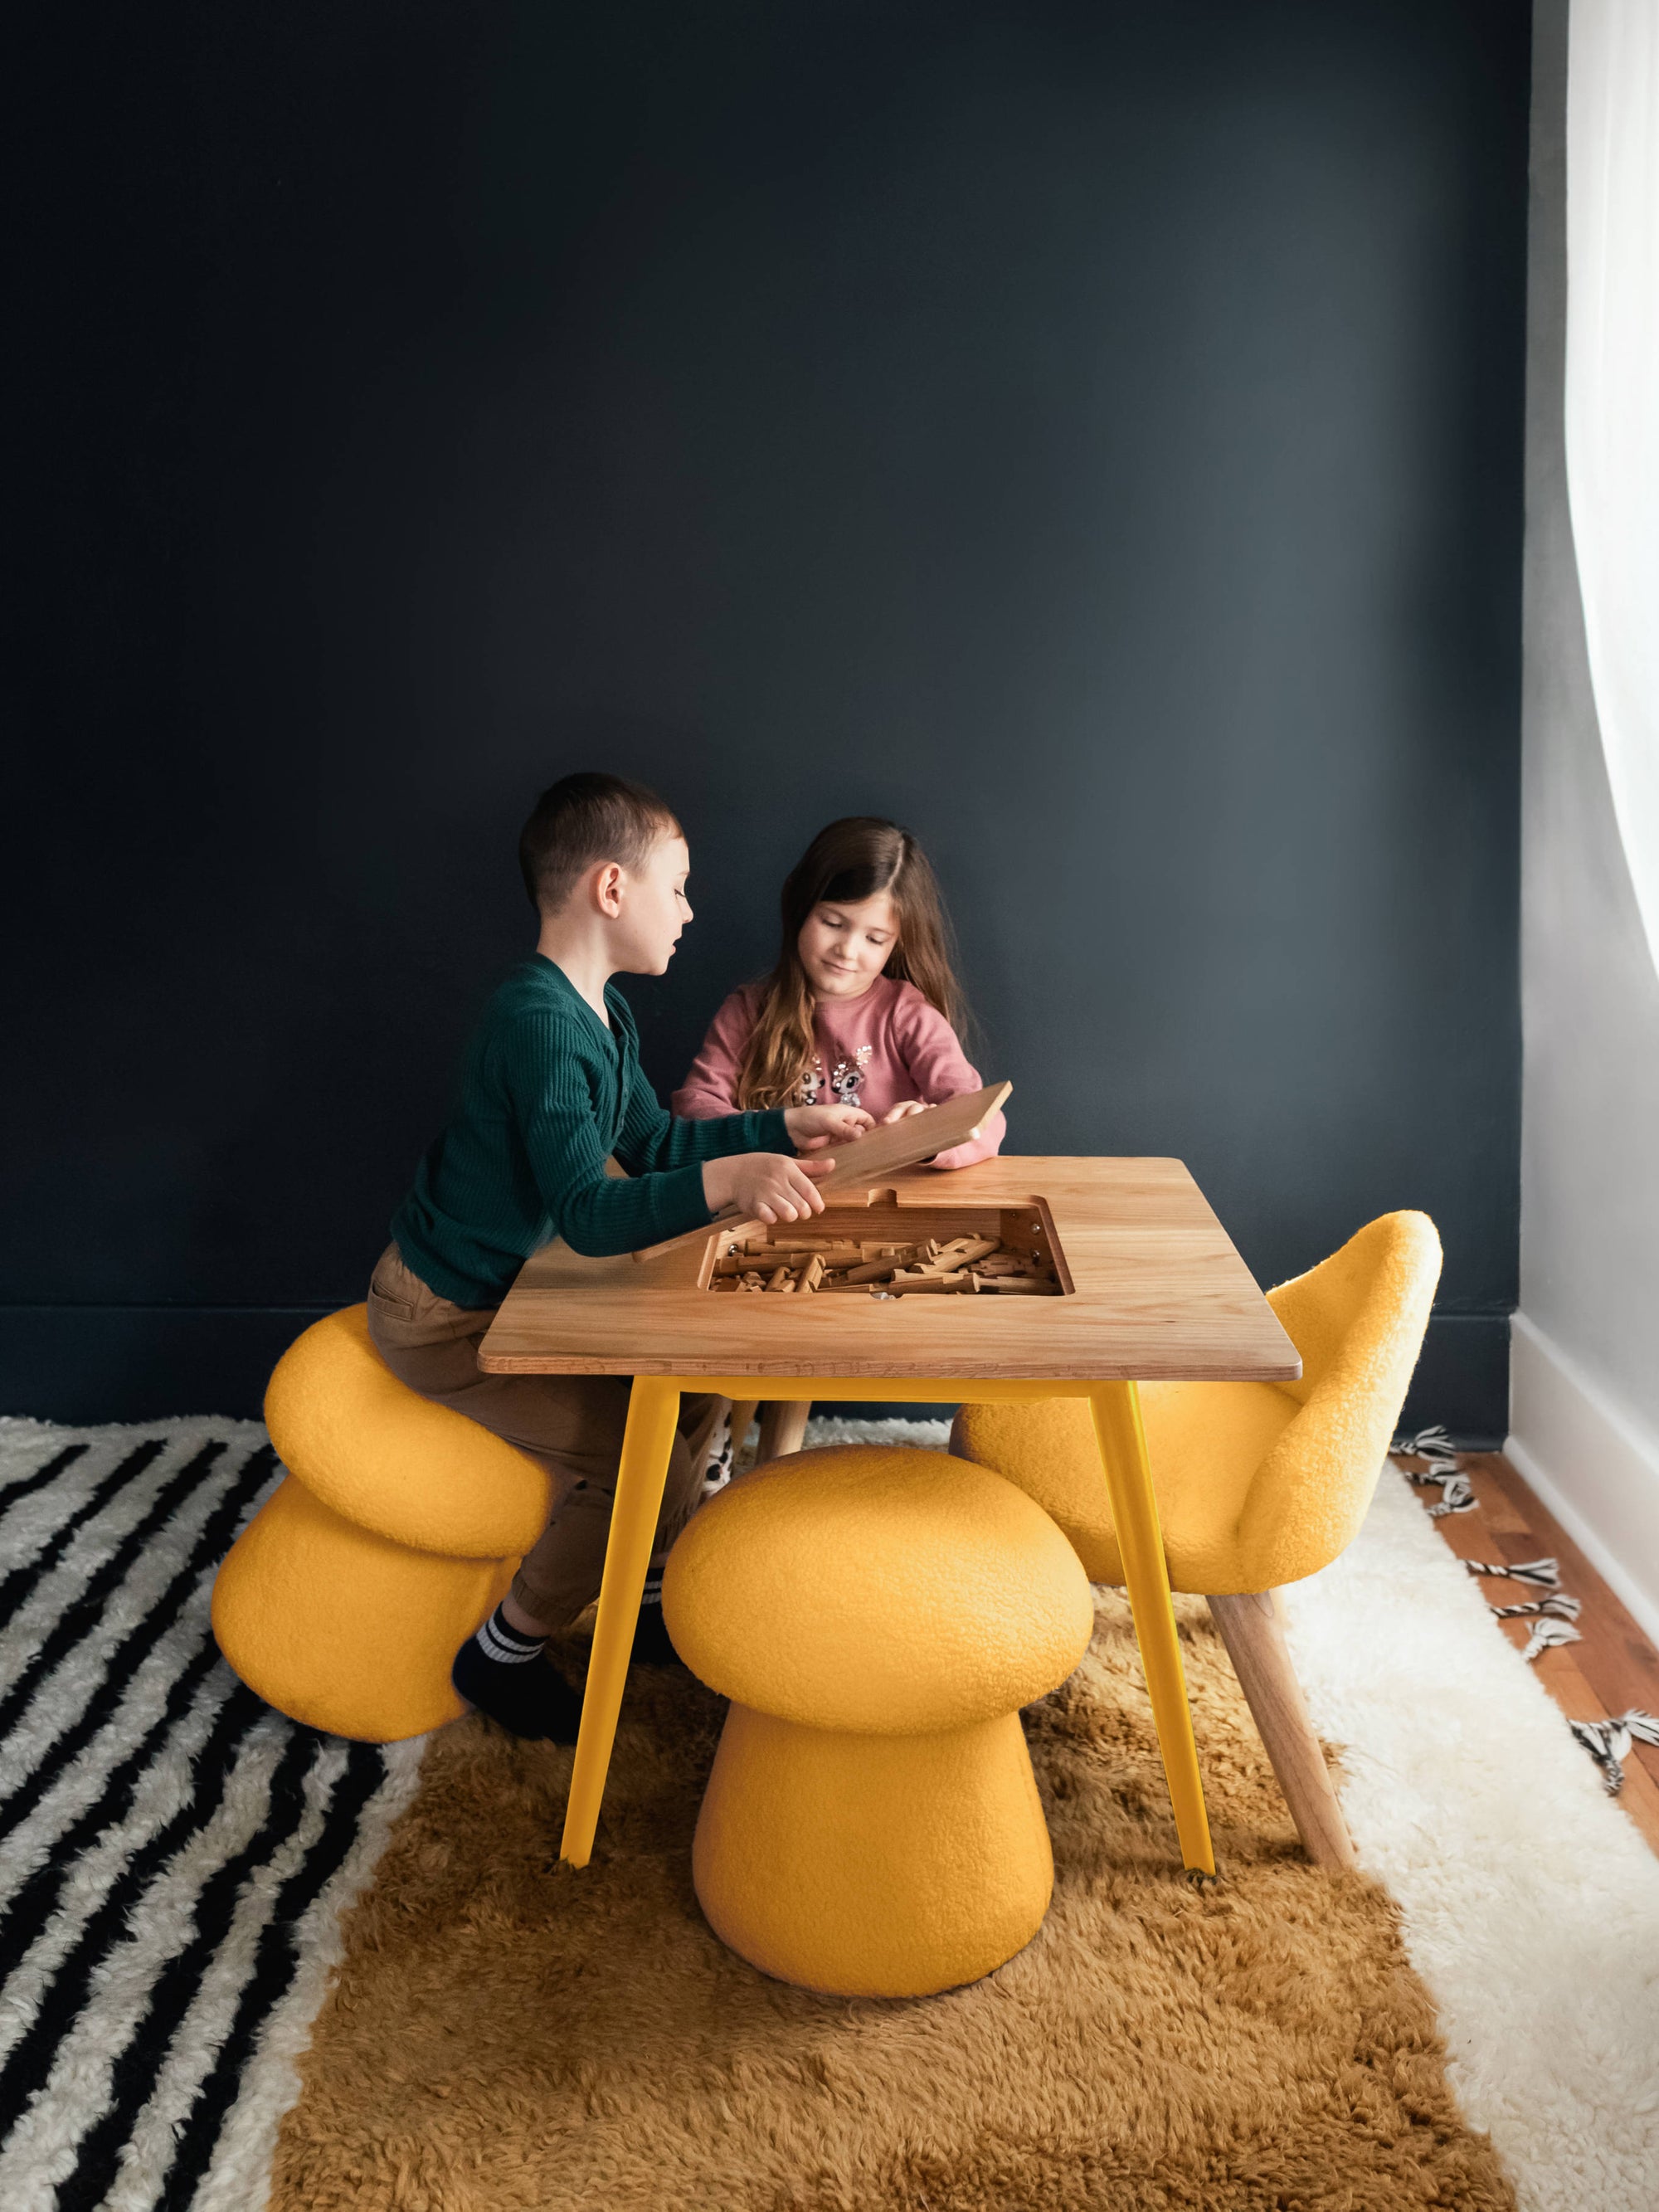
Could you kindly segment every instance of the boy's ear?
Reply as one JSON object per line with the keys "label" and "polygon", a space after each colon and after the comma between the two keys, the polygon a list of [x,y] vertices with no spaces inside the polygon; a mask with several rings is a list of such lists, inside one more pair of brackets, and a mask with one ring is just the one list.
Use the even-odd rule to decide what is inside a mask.
{"label": "boy's ear", "polygon": [[620,914],[622,890],[625,872],[619,862],[610,860],[599,865],[592,878],[592,895],[599,910],[613,918]]}

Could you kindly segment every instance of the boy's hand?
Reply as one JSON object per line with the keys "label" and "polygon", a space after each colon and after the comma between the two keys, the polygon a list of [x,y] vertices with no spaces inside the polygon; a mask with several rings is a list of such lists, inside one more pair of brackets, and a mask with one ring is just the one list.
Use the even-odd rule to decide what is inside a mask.
{"label": "boy's hand", "polygon": [[856,1138],[872,1125],[872,1116],[863,1108],[839,1103],[835,1105],[799,1107],[786,1109],[784,1117],[787,1130],[799,1152],[812,1152],[835,1141],[847,1141]]}
{"label": "boy's hand", "polygon": [[805,1218],[823,1210],[824,1201],[815,1187],[814,1178],[834,1173],[834,1162],[801,1162],[780,1154],[753,1152],[726,1157],[704,1163],[702,1172],[705,1200],[711,1212],[718,1213],[729,1207],[770,1224]]}

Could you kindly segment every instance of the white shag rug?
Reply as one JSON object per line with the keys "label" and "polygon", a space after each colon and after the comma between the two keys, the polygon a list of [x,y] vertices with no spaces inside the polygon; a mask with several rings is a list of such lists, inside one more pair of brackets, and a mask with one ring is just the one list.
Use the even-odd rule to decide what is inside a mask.
{"label": "white shag rug", "polygon": [[[1490,1617],[1483,1594],[1444,1545],[1402,1477],[1389,1469],[1362,1534],[1331,1570],[1287,1593],[1292,1650],[1316,1727],[1346,1750],[1343,1801],[1363,1864],[1398,1900],[1407,1951],[1434,1996],[1467,2118],[1489,2131],[1515,2182],[1521,2212],[1659,2212],[1659,1863],[1613,1802],[1557,1708]],[[391,1753],[341,1866],[288,1929],[289,1966],[271,1980],[263,2020],[247,2019],[234,2059],[221,2005],[193,2007],[173,2051],[127,2087],[114,2192],[80,2195],[74,2142],[112,2124],[96,2002],[60,2023],[68,2049],[84,2036],[91,2066],[59,2077],[44,2141],[24,2115],[4,2150],[7,2205],[120,2204],[123,2212],[260,2212],[275,2130],[299,2087],[295,2065],[337,1953],[338,1911],[369,1877],[392,1820],[416,1788],[421,1744]],[[26,1501],[43,1535],[142,1439],[160,1447],[142,1482],[114,1487],[62,1557],[70,1603],[79,1573],[114,1545],[161,1480],[210,1443],[246,1470],[243,1498],[216,1481],[168,1524],[179,1543],[211,1505],[230,1534],[276,1470],[253,1464],[263,1435],[252,1425],[207,1420],[79,1431],[0,1420],[0,1487],[76,1443],[85,1449],[64,1491]],[[117,1687],[108,1717],[54,1785],[65,1810],[95,1792],[132,1733],[130,1721],[204,1644],[211,1530],[203,1523],[197,1553],[173,1562],[179,1616],[130,1684]],[[274,1863],[249,1874],[221,1948],[219,1971],[250,2000],[267,1993],[248,1966],[243,1933],[266,1915]],[[945,1421],[814,1421],[809,1443],[890,1441],[944,1448]],[[191,2144],[189,2089],[167,2079],[182,2064],[193,2082],[216,2066],[230,2075],[210,2142]],[[259,1776],[299,1733],[271,1717],[245,1724]],[[0,2020],[13,2034],[25,2028],[40,1999],[14,1980]],[[66,1664],[64,1703],[36,1705],[49,1738],[77,1712]],[[104,1837],[119,1861],[146,1821],[142,1803]],[[9,1744],[13,1781],[26,1781],[35,1759],[27,1722]],[[222,1668],[208,1668],[199,1681],[203,1713],[228,1700]],[[333,1786],[332,1753],[319,1738],[315,1787]],[[55,1591],[43,1583],[23,1602],[52,1619]],[[161,1943],[152,1966],[128,1949],[130,1969],[163,1972],[171,1945]],[[26,1851],[9,1862],[14,1882],[47,1862]],[[52,1803],[41,1801],[42,1839],[62,1830]],[[148,1547],[131,1559],[131,1591],[147,1571]],[[191,1785],[158,1767],[156,1784],[183,1794]]]}
{"label": "white shag rug", "polygon": [[1407,1954],[1433,1995],[1450,2057],[1449,2075],[1470,2124],[1490,2133],[1515,2182],[1521,2212],[1656,2212],[1659,2205],[1659,1860],[1613,1800],[1547,1692],[1488,1614],[1486,1595],[1439,1536],[1405,1479],[1388,1468],[1362,1534],[1329,1570],[1285,1592],[1291,1653],[1316,1729],[1344,1750],[1343,1804],[1362,1863],[1398,1900]]}

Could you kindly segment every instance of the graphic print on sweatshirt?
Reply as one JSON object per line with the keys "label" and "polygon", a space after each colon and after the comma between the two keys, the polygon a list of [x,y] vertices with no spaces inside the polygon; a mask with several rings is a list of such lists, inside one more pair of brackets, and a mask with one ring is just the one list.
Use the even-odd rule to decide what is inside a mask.
{"label": "graphic print on sweatshirt", "polygon": [[[837,1102],[846,1105],[857,1105],[873,1048],[867,1044],[859,1047],[850,1057],[840,1060],[828,1079],[828,1087]],[[825,1082],[821,1056],[815,1055],[813,1062],[800,1081],[799,1104],[811,1105],[820,1102]]]}

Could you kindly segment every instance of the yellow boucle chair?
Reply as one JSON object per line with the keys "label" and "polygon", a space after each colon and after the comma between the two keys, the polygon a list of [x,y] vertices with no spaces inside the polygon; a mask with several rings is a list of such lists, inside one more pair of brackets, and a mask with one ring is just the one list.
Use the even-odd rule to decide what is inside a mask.
{"label": "yellow boucle chair", "polygon": [[[1291,1669],[1272,1592],[1327,1566],[1356,1534],[1370,1502],[1422,1342],[1442,1259],[1437,1233],[1425,1214],[1403,1211],[1371,1221],[1333,1256],[1267,1295],[1303,1359],[1302,1379],[1279,1383],[1146,1382],[1139,1392],[1172,1589],[1206,1595],[1310,1856],[1326,1866],[1352,1864],[1352,1850]],[[1070,1538],[1091,1580],[1121,1583],[1123,1576],[1087,1401],[1054,1399],[1031,1405],[964,1405],[953,1427],[952,1450],[1006,1477],[1042,1505]]]}
{"label": "yellow boucle chair", "polygon": [[1093,1601],[1078,1558],[1052,1521],[1012,1484],[944,1454],[890,1447],[817,1449],[781,1460],[731,1486],[696,1515],[675,1545],[664,1577],[664,1615],[678,1651],[700,1679],[732,1699],[695,1834],[693,1881],[710,1925],[727,1945],[769,1974],[822,1991],[855,1996],[917,1996],[980,1978],[1020,1949],[1040,1927],[1053,1887],[1053,1858],[1018,1710],[1063,1681],[1088,1648]]}
{"label": "yellow boucle chair", "polygon": [[366,1307],[357,1304],[314,1324],[283,1354],[265,1395],[265,1423],[289,1475],[233,1547],[215,1583],[211,1612],[216,1638],[231,1667],[251,1688],[289,1717],[335,1734],[375,1742],[411,1737],[458,1717],[464,1709],[449,1680],[454,1653],[502,1595],[520,1558],[545,1528],[550,1484],[541,1466],[461,1414],[424,1400],[392,1376],[368,1338]]}

